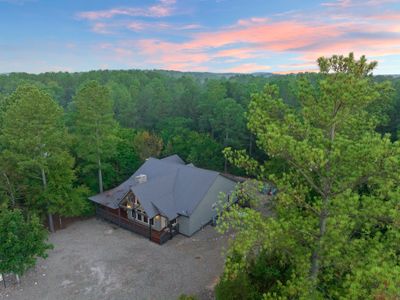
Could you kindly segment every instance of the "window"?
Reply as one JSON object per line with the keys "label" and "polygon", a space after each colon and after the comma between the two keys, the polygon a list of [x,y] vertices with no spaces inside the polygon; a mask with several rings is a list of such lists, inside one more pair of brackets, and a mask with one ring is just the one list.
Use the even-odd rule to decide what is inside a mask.
{"label": "window", "polygon": [[143,216],[143,222],[148,223],[148,217],[147,216]]}
{"label": "window", "polygon": [[150,219],[150,224],[153,225],[154,225],[154,220],[152,219],[154,218]]}
{"label": "window", "polygon": [[132,210],[128,210],[127,213],[128,219],[132,219],[130,220],[134,219],[133,213]]}
{"label": "window", "polygon": [[137,220],[142,221],[142,216],[139,212],[137,215]]}

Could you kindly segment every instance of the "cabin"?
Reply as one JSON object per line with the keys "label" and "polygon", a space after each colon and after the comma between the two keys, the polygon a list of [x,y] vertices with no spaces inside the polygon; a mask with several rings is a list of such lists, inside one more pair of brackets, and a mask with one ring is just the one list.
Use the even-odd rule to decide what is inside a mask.
{"label": "cabin", "polygon": [[[88,198],[96,204],[96,215],[119,226],[144,236],[157,243],[162,244],[171,239],[178,233],[189,237],[215,219],[217,215],[217,209],[221,201],[228,201],[230,196],[236,185],[236,181],[218,172],[195,167],[193,164],[186,164],[177,154],[162,159],[150,158],[127,180],[115,188]],[[221,199],[221,193],[225,194],[225,199]]]}

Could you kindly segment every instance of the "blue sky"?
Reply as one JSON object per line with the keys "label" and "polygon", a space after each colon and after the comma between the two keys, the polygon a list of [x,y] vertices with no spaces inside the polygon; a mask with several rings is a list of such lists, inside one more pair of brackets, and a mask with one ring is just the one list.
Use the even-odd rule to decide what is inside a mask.
{"label": "blue sky", "polygon": [[344,54],[352,51],[357,55],[363,54],[379,63],[376,74],[400,74],[400,0],[328,0],[288,1],[246,0],[142,0],[120,1],[84,0],[0,0],[0,73],[8,72],[83,71],[98,69],[167,69],[187,71],[232,72],[272,72],[283,73],[315,70],[315,60],[321,55]]}

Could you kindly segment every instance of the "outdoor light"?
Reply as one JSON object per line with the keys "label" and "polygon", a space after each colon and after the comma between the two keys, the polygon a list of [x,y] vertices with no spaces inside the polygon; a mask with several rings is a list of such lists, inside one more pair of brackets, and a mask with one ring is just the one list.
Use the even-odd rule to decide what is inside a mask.
{"label": "outdoor light", "polygon": [[127,207],[128,209],[132,209],[132,204],[131,203],[127,203]]}
{"label": "outdoor light", "polygon": [[156,218],[154,219],[159,220],[160,218],[160,216],[158,215],[154,217]]}

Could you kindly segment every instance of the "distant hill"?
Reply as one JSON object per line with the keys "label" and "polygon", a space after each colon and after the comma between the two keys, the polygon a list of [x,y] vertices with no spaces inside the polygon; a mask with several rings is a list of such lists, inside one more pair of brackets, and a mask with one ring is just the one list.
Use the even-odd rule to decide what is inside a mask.
{"label": "distant hill", "polygon": [[263,77],[267,77],[266,78],[273,76],[278,76],[279,74],[272,73],[270,72],[254,72],[256,73],[251,73],[251,75]]}
{"label": "distant hill", "polygon": [[269,73],[265,72],[247,73],[224,73],[202,72],[184,72],[180,71],[164,70],[155,70],[155,71],[172,77],[177,78],[184,76],[191,76],[196,78],[200,80],[207,79],[221,79],[225,78],[228,79],[232,77],[241,76],[250,76],[265,77],[265,78],[273,76],[278,74]]}
{"label": "distant hill", "polygon": [[[227,73],[207,72],[194,72],[186,71],[164,70],[160,69],[146,70],[135,69],[113,70],[103,69],[105,70],[98,70],[75,72],[46,72],[37,74],[22,72],[8,72],[0,73],[0,76],[7,76],[11,74],[24,74],[28,75],[53,74],[59,73],[80,74],[85,74],[95,72],[133,72],[138,71],[149,72],[153,72],[169,76],[175,78],[179,78],[185,76],[190,76],[195,78],[200,81],[204,81],[206,79],[228,79],[234,77],[250,77],[248,76],[257,77],[268,78],[276,76],[283,76],[280,74],[269,72],[238,73],[228,72]],[[400,74],[384,74],[380,75],[375,75],[375,77],[381,77],[400,78]],[[286,74],[287,75],[295,75],[300,73],[292,72],[294,73]]]}

